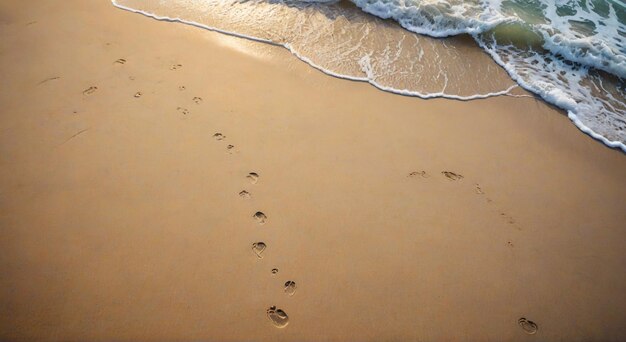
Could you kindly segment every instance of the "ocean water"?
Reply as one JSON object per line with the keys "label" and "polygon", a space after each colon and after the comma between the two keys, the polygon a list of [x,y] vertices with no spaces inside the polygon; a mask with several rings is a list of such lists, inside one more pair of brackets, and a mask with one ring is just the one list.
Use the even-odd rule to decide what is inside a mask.
{"label": "ocean water", "polygon": [[177,21],[262,42],[284,46],[300,59],[329,74],[349,79],[366,81],[383,90],[422,98],[441,97],[465,100],[495,96],[520,96],[519,86],[566,111],[572,122],[584,132],[610,146],[626,151],[626,3],[622,0],[355,0],[349,1],[271,0],[112,0],[115,6],[162,20]]}

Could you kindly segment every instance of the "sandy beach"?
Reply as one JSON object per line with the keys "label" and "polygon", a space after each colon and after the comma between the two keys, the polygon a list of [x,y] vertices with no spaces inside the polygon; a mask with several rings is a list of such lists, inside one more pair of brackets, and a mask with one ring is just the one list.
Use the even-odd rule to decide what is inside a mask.
{"label": "sandy beach", "polygon": [[0,341],[625,341],[626,334],[626,155],[585,135],[571,124],[564,112],[534,97],[499,96],[481,100],[422,99],[386,93],[368,84],[331,77],[298,60],[282,47],[260,44],[180,24],[162,22],[115,8],[109,1],[4,1],[0,3],[0,105]]}

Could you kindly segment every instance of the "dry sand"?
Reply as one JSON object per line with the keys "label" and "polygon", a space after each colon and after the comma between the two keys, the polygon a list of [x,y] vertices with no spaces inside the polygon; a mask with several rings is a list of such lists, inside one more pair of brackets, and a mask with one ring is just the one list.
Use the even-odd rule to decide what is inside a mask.
{"label": "dry sand", "polygon": [[[626,341],[626,156],[585,136],[559,111],[533,98],[500,97],[477,101],[425,100],[384,93],[369,85],[333,78],[314,70],[279,47],[263,46],[182,25],[160,22],[114,8],[108,1],[59,0],[0,1],[0,105],[0,340],[69,340],[426,341]],[[520,317],[535,322],[539,330],[531,336],[517,323]],[[266,310],[274,305],[289,316],[268,318]],[[255,185],[247,176],[251,171],[258,174]],[[262,211],[264,225],[253,216]]]}

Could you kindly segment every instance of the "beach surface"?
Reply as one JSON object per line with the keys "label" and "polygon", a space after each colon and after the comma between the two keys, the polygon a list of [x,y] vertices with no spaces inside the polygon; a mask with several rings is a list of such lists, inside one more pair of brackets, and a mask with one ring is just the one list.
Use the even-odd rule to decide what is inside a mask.
{"label": "beach surface", "polygon": [[162,22],[115,8],[109,1],[1,1],[0,6],[0,165],[0,341],[189,341],[626,341],[626,155],[585,135],[570,123],[565,113],[533,97],[503,96],[471,101],[414,98],[383,92],[368,84],[331,77],[300,61],[280,47],[256,43],[176,23]]}

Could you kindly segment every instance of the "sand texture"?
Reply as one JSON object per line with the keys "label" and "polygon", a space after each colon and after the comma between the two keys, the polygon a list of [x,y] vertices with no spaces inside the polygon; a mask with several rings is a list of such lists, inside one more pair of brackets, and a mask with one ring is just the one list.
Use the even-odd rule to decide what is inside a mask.
{"label": "sand texture", "polygon": [[334,78],[315,70],[279,47],[262,45],[183,25],[158,21],[115,8],[106,0],[0,1],[0,341],[21,341],[625,341],[626,332],[626,157],[581,133],[562,112],[532,97],[500,97],[466,102],[440,99],[427,100],[385,93],[368,84]]}

